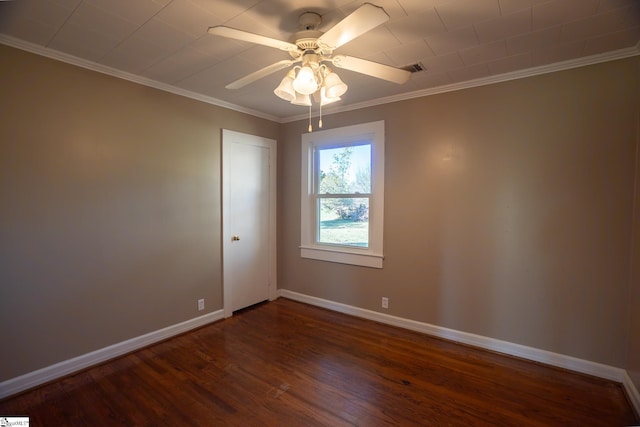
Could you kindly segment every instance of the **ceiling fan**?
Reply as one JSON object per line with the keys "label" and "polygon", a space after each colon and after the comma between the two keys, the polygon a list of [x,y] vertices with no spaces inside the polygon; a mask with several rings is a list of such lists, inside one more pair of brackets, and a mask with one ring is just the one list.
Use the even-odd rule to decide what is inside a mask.
{"label": "ceiling fan", "polygon": [[399,84],[405,83],[410,77],[410,71],[350,56],[332,54],[336,49],[387,21],[389,17],[383,8],[365,3],[326,32],[316,30],[321,22],[321,15],[311,12],[304,12],[299,19],[301,30],[293,35],[290,42],[280,40],[224,26],[215,26],[207,29],[210,34],[280,49],[289,53],[291,59],[284,59],[245,76],[227,85],[226,89],[238,89],[275,72],[289,67],[295,64],[300,64],[293,67],[274,91],[277,96],[298,105],[311,106],[310,94],[321,106],[339,100],[348,88],[325,63],[330,63],[336,67],[357,72]]}

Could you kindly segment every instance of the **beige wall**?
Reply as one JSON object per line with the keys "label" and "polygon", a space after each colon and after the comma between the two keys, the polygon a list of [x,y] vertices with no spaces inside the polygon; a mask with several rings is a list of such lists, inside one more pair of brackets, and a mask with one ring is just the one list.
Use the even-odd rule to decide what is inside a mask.
{"label": "beige wall", "polygon": [[[0,280],[0,338],[3,348],[0,376],[1,381],[222,308],[220,222],[220,136],[222,127],[272,138],[277,137],[278,124],[142,86],[0,45]],[[206,298],[206,312],[198,312],[196,300]]]}
{"label": "beige wall", "polygon": [[308,125],[304,121],[284,124],[279,147],[279,288],[380,312],[381,296],[390,298],[389,314],[624,368],[627,358],[630,241],[638,110],[638,57],[619,61],[327,116],[323,119],[326,128],[379,120],[386,121],[384,269],[378,270],[299,258],[300,218],[300,136]]}
{"label": "beige wall", "polygon": [[[638,143],[636,153],[636,158],[634,206],[634,225],[632,238],[633,242],[632,264],[630,294],[630,327],[628,337],[628,353],[627,370],[637,389],[640,390],[640,114],[639,112],[637,117],[638,135]],[[638,87],[637,96],[640,100],[640,88]]]}

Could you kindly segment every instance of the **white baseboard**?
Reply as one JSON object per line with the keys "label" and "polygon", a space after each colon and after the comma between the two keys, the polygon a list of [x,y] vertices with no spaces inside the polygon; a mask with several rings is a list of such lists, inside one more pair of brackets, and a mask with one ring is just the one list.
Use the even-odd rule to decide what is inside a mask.
{"label": "white baseboard", "polygon": [[279,296],[289,299],[386,324],[403,328],[497,352],[530,360],[614,381],[622,384],[636,412],[640,415],[640,394],[624,369],[610,366],[577,358],[500,340],[398,317],[340,303],[294,292],[284,289],[279,289]]}
{"label": "white baseboard", "polygon": [[219,310],[137,337],[70,359],[52,365],[5,381],[0,383],[0,399],[7,397],[87,368],[169,338],[224,318],[224,310]]}

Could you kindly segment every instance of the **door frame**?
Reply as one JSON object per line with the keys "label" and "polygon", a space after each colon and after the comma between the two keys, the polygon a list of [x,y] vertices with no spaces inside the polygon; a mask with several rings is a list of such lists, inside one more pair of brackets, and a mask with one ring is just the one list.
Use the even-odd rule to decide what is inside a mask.
{"label": "door frame", "polygon": [[226,219],[230,217],[229,196],[229,187],[230,183],[229,172],[229,148],[230,144],[239,142],[245,144],[267,148],[269,152],[269,217],[268,221],[269,227],[269,242],[268,246],[269,256],[269,277],[268,294],[270,302],[277,298],[277,261],[276,252],[277,246],[276,242],[277,230],[276,210],[277,178],[277,140],[270,139],[226,129],[222,129],[221,141],[222,159],[222,251],[223,310],[225,319],[232,316],[231,297],[232,290],[228,279],[229,269],[226,260],[225,254],[232,243],[233,232],[230,228]]}

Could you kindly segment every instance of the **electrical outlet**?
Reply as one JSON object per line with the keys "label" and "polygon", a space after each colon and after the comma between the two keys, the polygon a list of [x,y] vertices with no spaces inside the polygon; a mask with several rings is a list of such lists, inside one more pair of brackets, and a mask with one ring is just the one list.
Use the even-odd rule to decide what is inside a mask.
{"label": "electrical outlet", "polygon": [[387,309],[388,309],[389,303],[389,299],[386,297],[382,297],[382,301],[381,304],[382,308]]}
{"label": "electrical outlet", "polygon": [[198,311],[200,311],[204,310],[205,306],[205,300],[203,299],[199,299],[198,302]]}

